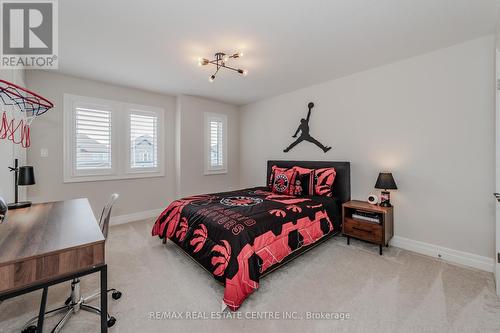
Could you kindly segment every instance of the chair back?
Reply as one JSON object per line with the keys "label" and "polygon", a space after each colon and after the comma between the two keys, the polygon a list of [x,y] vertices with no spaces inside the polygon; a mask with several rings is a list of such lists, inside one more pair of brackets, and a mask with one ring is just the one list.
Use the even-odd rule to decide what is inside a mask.
{"label": "chair back", "polygon": [[8,210],[8,206],[4,199],[1,196],[0,198],[0,223],[1,223],[5,220]]}
{"label": "chair back", "polygon": [[113,193],[103,209],[102,213],[100,218],[99,225],[104,236],[106,240],[107,239],[109,224],[112,208],[119,196],[119,194],[115,193]]}

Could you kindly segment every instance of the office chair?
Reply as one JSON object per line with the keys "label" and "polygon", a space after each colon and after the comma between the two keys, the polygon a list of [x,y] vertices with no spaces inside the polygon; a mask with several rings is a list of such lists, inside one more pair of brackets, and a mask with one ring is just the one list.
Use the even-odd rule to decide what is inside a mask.
{"label": "office chair", "polygon": [[[71,294],[65,302],[65,305],[49,311],[45,313],[45,318],[50,317],[60,313],[65,313],[61,320],[58,323],[51,332],[54,333],[58,333],[73,314],[77,313],[80,309],[100,315],[101,311],[98,307],[90,305],[88,303],[100,297],[100,292],[95,293],[87,297],[82,297],[80,291],[80,279],[78,278],[71,281]],[[113,193],[103,209],[99,222],[99,225],[106,241],[107,238],[112,207],[120,195]],[[23,328],[22,333],[34,333],[38,332],[37,327],[34,325],[38,319],[37,315],[27,322]],[[122,296],[121,292],[115,289],[108,289],[107,292],[111,292],[113,299],[117,300]],[[116,322],[116,318],[107,314],[108,319],[107,323],[108,327],[112,327]]]}

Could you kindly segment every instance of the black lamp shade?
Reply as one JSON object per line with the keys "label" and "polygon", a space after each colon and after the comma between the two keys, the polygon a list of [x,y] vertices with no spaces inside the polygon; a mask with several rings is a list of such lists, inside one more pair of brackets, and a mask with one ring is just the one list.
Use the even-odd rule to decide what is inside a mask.
{"label": "black lamp shade", "polygon": [[32,166],[21,166],[23,167],[19,167],[18,176],[18,181],[17,185],[31,185],[35,184],[34,170]]}
{"label": "black lamp shade", "polygon": [[375,185],[375,188],[379,189],[392,190],[396,190],[397,186],[394,179],[392,175],[392,173],[379,173],[379,175]]}

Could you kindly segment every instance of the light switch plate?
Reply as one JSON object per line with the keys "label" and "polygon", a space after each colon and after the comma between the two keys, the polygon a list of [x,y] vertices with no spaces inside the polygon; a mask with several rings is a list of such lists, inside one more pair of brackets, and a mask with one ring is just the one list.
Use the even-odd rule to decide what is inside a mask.
{"label": "light switch plate", "polygon": [[41,148],[40,153],[41,157],[48,157],[48,149],[46,148]]}

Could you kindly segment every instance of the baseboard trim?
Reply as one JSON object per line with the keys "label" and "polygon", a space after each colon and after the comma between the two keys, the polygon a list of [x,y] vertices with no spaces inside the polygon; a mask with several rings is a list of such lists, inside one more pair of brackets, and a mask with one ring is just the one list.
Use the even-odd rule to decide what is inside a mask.
{"label": "baseboard trim", "polygon": [[394,236],[390,243],[393,246],[410,251],[440,259],[448,262],[462,265],[475,268],[483,271],[494,272],[495,266],[493,258],[478,255],[466,252],[451,249],[402,237],[398,236]]}
{"label": "baseboard trim", "polygon": [[145,219],[152,218],[159,216],[163,210],[161,207],[160,209],[156,209],[145,211],[128,214],[111,217],[110,221],[110,225],[116,225],[128,223],[137,221]]}

